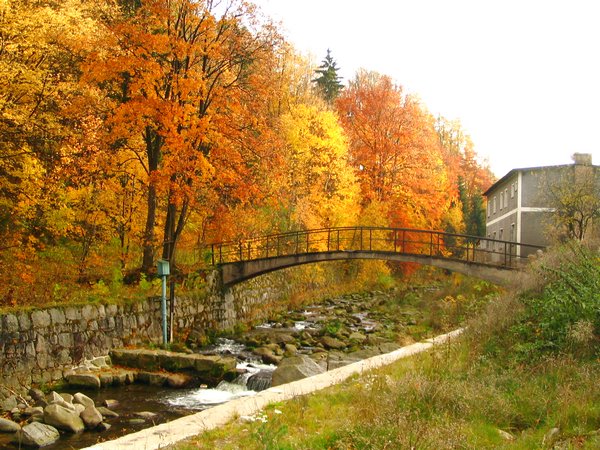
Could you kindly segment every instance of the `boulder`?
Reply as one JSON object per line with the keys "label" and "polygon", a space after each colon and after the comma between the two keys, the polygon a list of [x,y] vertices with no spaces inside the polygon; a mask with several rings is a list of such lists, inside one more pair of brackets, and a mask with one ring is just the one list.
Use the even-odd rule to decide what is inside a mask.
{"label": "boulder", "polygon": [[284,333],[277,333],[272,342],[274,342],[280,344],[290,344],[295,342],[296,340],[292,335]]}
{"label": "boulder", "polygon": [[47,395],[46,400],[48,404],[56,403],[60,403],[64,402],[64,398],[58,393],[56,391],[52,391]]}
{"label": "boulder", "polygon": [[44,392],[39,389],[35,388],[31,388],[28,392],[29,396],[33,399],[36,405],[39,406],[43,407],[47,406],[47,401]]}
{"label": "boulder", "polygon": [[17,407],[18,403],[16,397],[17,396],[11,395],[5,399],[0,402],[0,412],[9,412],[15,408]]}
{"label": "boulder", "polygon": [[263,362],[269,364],[278,364],[282,359],[282,357],[277,355],[269,348],[265,346],[266,347],[260,347],[254,350],[255,354],[261,357]]}
{"label": "boulder", "polygon": [[508,441],[514,441],[515,439],[515,437],[510,433],[506,431],[501,429],[497,429],[497,431],[500,437],[505,440]]}
{"label": "boulder", "polygon": [[346,347],[346,344],[340,340],[330,336],[323,336],[321,339],[321,343],[323,344],[325,348],[332,349],[341,349]]}
{"label": "boulder", "polygon": [[39,406],[34,406],[36,407],[28,407],[23,410],[23,415],[24,415],[28,417],[43,416],[43,407]]}
{"label": "boulder", "polygon": [[59,394],[65,401],[65,402],[69,403],[73,403],[73,399],[74,399],[73,395],[69,393],[61,393]]}
{"label": "boulder", "polygon": [[360,343],[366,341],[367,337],[363,334],[359,332],[352,332],[349,336],[349,340],[354,341]]}
{"label": "boulder", "polygon": [[75,410],[79,415],[85,410],[86,406],[78,403],[73,405]]}
{"label": "boulder", "polygon": [[113,374],[109,373],[100,373],[99,376],[100,381],[102,387],[109,386],[110,386],[114,384],[114,379]]}
{"label": "boulder", "polygon": [[146,420],[152,419],[156,417],[157,415],[156,413],[148,411],[141,411],[143,412],[138,412],[134,413],[135,416]]}
{"label": "boulder", "polygon": [[0,418],[0,432],[3,433],[13,433],[19,431],[22,427],[17,423],[11,420],[6,419],[4,418]]}
{"label": "boulder", "polygon": [[103,406],[104,406],[109,409],[114,409],[119,406],[119,402],[118,400],[110,399],[105,399],[103,402]]}
{"label": "boulder", "polygon": [[95,374],[91,373],[75,373],[67,376],[66,379],[69,385],[79,387],[95,389],[99,389],[101,385],[99,377]]}
{"label": "boulder", "polygon": [[118,418],[119,416],[119,414],[105,407],[101,406],[96,409],[101,413],[104,418]]}
{"label": "boulder", "polygon": [[101,422],[97,427],[96,430],[102,432],[102,431],[106,431],[110,429],[111,427],[111,425],[105,422]]}
{"label": "boulder", "polygon": [[60,437],[59,431],[52,426],[37,422],[32,422],[32,423],[25,425],[21,430],[17,431],[12,440],[12,442],[20,446],[44,447],[52,444],[57,441]]}
{"label": "boulder", "polygon": [[166,384],[167,380],[167,376],[165,373],[151,372],[139,372],[137,378],[139,382],[151,385],[158,386],[162,386]]}
{"label": "boulder", "polygon": [[95,404],[93,400],[89,397],[82,393],[76,393],[73,397],[73,403],[78,404],[80,404],[86,407],[91,406],[95,406]]}
{"label": "boulder", "polygon": [[276,386],[294,381],[325,372],[325,369],[323,368],[308,356],[304,355],[301,355],[290,358],[284,359],[273,373],[272,380],[272,386]]}
{"label": "boulder", "polygon": [[249,377],[246,384],[248,390],[251,390],[259,392],[268,388],[271,386],[271,382],[273,371],[262,370],[254,374]]}
{"label": "boulder", "polygon": [[185,374],[179,373],[173,374],[167,374],[167,385],[172,388],[182,388],[188,386],[192,383],[193,379],[191,376]]}
{"label": "boulder", "polygon": [[84,410],[81,412],[80,417],[84,424],[86,429],[94,429],[102,422],[103,418],[102,414],[93,406],[86,406]]}
{"label": "boulder", "polygon": [[331,370],[353,363],[358,361],[361,359],[352,353],[347,354],[342,352],[337,351],[329,352],[327,360],[327,370]]}
{"label": "boulder", "polygon": [[296,346],[292,344],[285,344],[285,353],[284,351],[285,356],[294,356],[296,355],[298,351]]}
{"label": "boulder", "polygon": [[79,416],[77,412],[68,409],[58,404],[50,404],[44,410],[44,422],[49,425],[51,425],[59,429],[75,433],[77,433],[84,430],[85,426],[82,420]]}

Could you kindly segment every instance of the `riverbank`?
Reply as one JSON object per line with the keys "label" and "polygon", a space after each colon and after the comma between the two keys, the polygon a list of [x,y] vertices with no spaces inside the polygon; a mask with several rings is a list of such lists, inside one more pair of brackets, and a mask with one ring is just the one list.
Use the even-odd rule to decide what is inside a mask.
{"label": "riverbank", "polygon": [[570,243],[554,250],[533,264],[529,276],[520,280],[520,292],[507,293],[488,305],[484,312],[469,322],[467,330],[456,345],[444,346],[353,378],[319,393],[269,405],[258,415],[234,420],[222,428],[200,434],[187,442],[170,447],[177,450],[206,449],[346,449],[365,448],[564,449],[600,449],[600,392],[596,383],[600,375],[600,305],[597,294],[600,288],[599,248],[587,249],[578,243]]}
{"label": "riverbank", "polygon": [[448,344],[452,340],[459,336],[462,330],[455,331],[423,342],[410,345],[384,355],[380,355],[354,363],[317,375],[290,383],[267,389],[251,397],[240,398],[208,410],[129,435],[109,442],[96,444],[87,450],[113,450],[134,448],[157,449],[176,443],[197,433],[223,426],[233,419],[238,418],[245,420],[256,416],[265,407],[302,396],[339,384],[351,377],[382,366],[392,362],[427,350],[436,345]]}
{"label": "riverbank", "polygon": [[566,357],[553,358],[534,366],[505,366],[503,362],[471,358],[468,340],[452,346],[446,346],[396,362],[389,366],[353,377],[338,385],[319,392],[283,402],[275,400],[258,413],[236,418],[223,427],[201,433],[202,428],[196,429],[197,437],[172,446],[170,450],[216,449],[341,449],[356,448],[371,449],[392,448],[537,449],[600,448],[600,394],[597,385],[600,369],[598,362],[582,362]]}

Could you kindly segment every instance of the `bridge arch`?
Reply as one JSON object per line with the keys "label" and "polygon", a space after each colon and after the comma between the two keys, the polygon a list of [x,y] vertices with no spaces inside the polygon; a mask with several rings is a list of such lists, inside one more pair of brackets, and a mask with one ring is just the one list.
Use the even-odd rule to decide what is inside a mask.
{"label": "bridge arch", "polygon": [[514,273],[515,269],[469,262],[427,255],[413,255],[372,251],[331,251],[308,254],[289,255],[223,264],[220,268],[222,276],[223,286],[228,287],[252,278],[268,273],[286,268],[307,264],[328,261],[360,259],[380,260],[417,263],[436,267],[482,279],[500,285],[507,285]]}
{"label": "bridge arch", "polygon": [[526,263],[528,255],[542,249],[542,247],[518,243],[436,231],[401,228],[369,227],[340,227],[276,234],[246,241],[212,244],[212,263],[220,269],[224,288],[257,276],[285,268],[317,262],[356,259],[373,259],[402,262],[409,262],[432,266],[484,279],[500,285],[507,285],[515,272]]}

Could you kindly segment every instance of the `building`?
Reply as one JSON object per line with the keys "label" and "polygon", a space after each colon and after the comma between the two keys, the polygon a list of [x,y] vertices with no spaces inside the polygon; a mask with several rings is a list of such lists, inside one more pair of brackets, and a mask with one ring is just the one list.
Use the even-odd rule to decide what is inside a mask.
{"label": "building", "polygon": [[[484,194],[487,200],[486,227],[486,236],[492,239],[543,246],[548,245],[547,228],[550,217],[554,210],[550,205],[549,199],[544,187],[567,176],[574,176],[575,180],[578,175],[584,173],[589,167],[597,171],[600,167],[592,165],[592,158],[590,154],[574,154],[574,164],[516,169],[513,169],[491,186]],[[516,246],[516,251],[520,256],[524,256],[535,251]]]}

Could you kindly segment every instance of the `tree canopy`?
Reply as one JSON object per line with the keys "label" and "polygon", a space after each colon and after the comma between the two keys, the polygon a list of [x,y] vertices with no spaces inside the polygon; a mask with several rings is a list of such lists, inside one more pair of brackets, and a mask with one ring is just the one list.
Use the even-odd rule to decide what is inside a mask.
{"label": "tree canopy", "polygon": [[51,3],[11,0],[2,3],[0,20],[0,250],[4,264],[0,268],[6,282],[0,292],[3,304],[12,304],[27,293],[28,301],[55,301],[67,286],[93,286],[135,279],[152,272],[157,258],[169,259],[180,278],[204,266],[204,254],[212,241],[241,239],[275,232],[341,225],[372,224],[441,229],[451,226],[466,231],[480,205],[477,196],[492,180],[458,123],[433,119],[423,104],[386,75],[361,70],[344,89],[330,50],[318,68],[303,58],[282,38],[276,26],[263,20],[255,7],[242,0],[106,2],[59,0]]}

